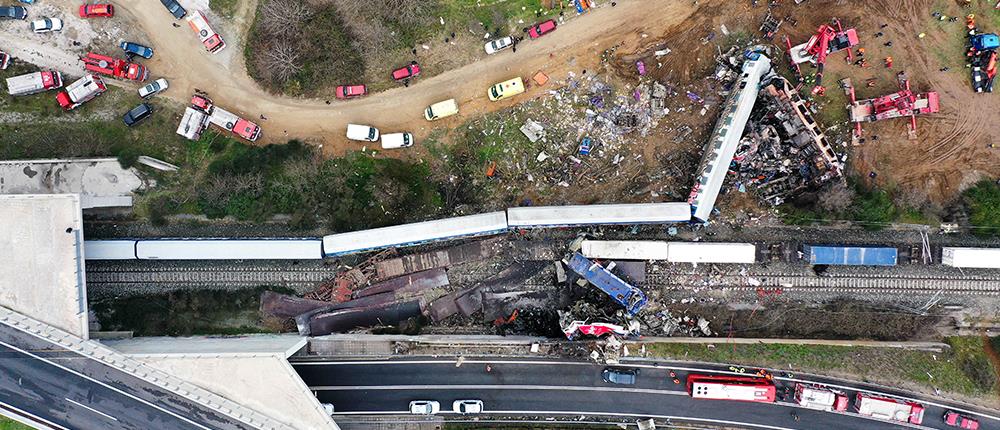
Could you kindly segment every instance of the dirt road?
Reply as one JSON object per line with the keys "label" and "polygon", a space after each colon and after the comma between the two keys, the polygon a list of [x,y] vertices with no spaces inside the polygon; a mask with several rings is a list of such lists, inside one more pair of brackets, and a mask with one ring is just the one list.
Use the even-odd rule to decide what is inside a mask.
{"label": "dirt road", "polygon": [[[425,136],[435,127],[454,127],[468,117],[503,107],[543,92],[548,88],[531,88],[527,94],[502,103],[490,103],[486,96],[487,88],[494,83],[516,76],[527,78],[541,69],[556,81],[570,71],[580,74],[584,70],[598,65],[602,51],[617,43],[626,51],[645,38],[653,40],[666,34],[672,26],[684,21],[700,7],[707,7],[719,1],[702,2],[698,7],[691,1],[663,0],[620,0],[616,7],[602,7],[560,26],[557,31],[540,39],[520,44],[516,53],[508,51],[428,79],[419,78],[407,88],[402,87],[344,103],[333,99],[329,106],[322,100],[295,99],[268,94],[247,75],[238,44],[232,43],[221,56],[209,54],[200,45],[186,24],[179,29],[170,25],[173,21],[163,8],[148,5],[148,0],[119,0],[115,2],[132,12],[157,49],[155,58],[148,63],[154,77],[165,76],[172,84],[166,96],[182,101],[187,101],[195,88],[207,91],[220,106],[237,111],[255,120],[264,114],[268,119],[261,122],[267,142],[283,142],[291,138],[299,138],[322,146],[324,154],[332,155],[363,147],[361,143],[347,141],[343,136],[348,122],[374,125],[384,132],[411,131],[419,138]],[[437,124],[423,120],[422,112],[428,104],[454,97],[460,105],[461,114]],[[250,27],[255,2],[245,2],[235,18],[236,26],[244,31]],[[245,33],[227,40],[246,40]]]}

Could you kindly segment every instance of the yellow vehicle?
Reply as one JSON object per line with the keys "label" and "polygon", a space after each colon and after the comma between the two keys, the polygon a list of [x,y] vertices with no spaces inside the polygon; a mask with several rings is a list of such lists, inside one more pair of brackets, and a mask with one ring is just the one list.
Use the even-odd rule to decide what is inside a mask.
{"label": "yellow vehicle", "polygon": [[456,114],[458,113],[458,107],[457,102],[453,99],[447,100],[435,103],[428,107],[425,111],[425,117],[428,121],[432,121]]}
{"label": "yellow vehicle", "polygon": [[491,87],[488,92],[489,99],[492,101],[498,101],[524,92],[525,90],[524,84],[520,76],[512,79],[499,83]]}

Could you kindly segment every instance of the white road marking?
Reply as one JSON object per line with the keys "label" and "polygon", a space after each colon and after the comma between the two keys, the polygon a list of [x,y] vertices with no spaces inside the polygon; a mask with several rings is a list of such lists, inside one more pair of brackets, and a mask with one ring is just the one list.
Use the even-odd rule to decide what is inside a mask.
{"label": "white road marking", "polygon": [[86,409],[91,411],[102,416],[115,421],[119,421],[118,419],[110,415],[88,406],[81,403],[73,400],[69,398],[64,398],[69,402]]}
{"label": "white road marking", "polygon": [[[15,411],[18,414],[29,420],[35,422],[32,424],[40,424],[48,426],[52,429],[71,430],[67,428],[54,423],[44,418],[38,416],[9,404],[0,401],[0,409]],[[1,414],[15,420],[20,421],[16,417],[6,414]]]}
{"label": "white road marking", "polygon": [[[859,391],[911,401],[990,419],[1000,421],[1000,416],[996,416],[977,411],[960,408],[925,400],[855,387],[794,378],[788,378],[775,376],[775,380],[821,385],[834,388]],[[455,365],[459,360],[384,360],[382,361],[355,361],[301,362],[293,363],[293,366],[306,365],[390,365],[413,364],[446,364]],[[494,364],[551,365],[577,365],[594,366],[594,363],[574,361],[513,360],[462,360],[462,364]],[[626,362],[618,364],[624,367],[648,368],[719,374],[746,376],[750,376],[754,374],[711,369]]]}
{"label": "white road marking", "polygon": [[569,391],[590,391],[672,395],[687,396],[687,392],[683,391],[647,389],[638,388],[608,387],[566,386],[514,385],[499,385],[394,385],[372,386],[308,386],[311,391],[340,391],[363,390],[459,390],[466,389],[489,390],[546,390]]}
{"label": "white road marking", "polygon": [[[4,346],[36,359],[93,382],[104,387],[145,404],[204,430],[212,430],[212,429],[167,409],[159,406],[144,399],[135,396],[108,384],[90,377],[75,370],[71,369],[5,342],[0,341],[0,345]],[[107,365],[103,363],[99,363],[103,366]]]}
{"label": "white road marking", "polygon": [[[490,410],[483,413],[486,414],[509,415],[521,416],[542,415],[567,415],[578,416],[582,415],[593,416],[648,418],[667,420],[693,421],[716,424],[729,425],[733,425],[745,427],[751,427],[770,430],[797,430],[791,428],[742,422],[701,418],[677,416],[623,413],[592,412],[580,411],[568,412],[570,411],[508,411]],[[334,415],[409,415],[409,411],[380,411],[378,412],[335,412]],[[451,411],[442,411],[437,415],[461,415]],[[476,415],[467,415],[471,417]]]}

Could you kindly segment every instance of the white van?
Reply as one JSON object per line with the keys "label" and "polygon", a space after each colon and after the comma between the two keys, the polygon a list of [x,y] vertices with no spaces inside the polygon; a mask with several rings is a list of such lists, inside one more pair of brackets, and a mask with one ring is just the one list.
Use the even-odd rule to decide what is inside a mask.
{"label": "white van", "polygon": [[373,142],[378,141],[380,133],[378,129],[374,127],[366,125],[348,124],[346,138],[353,140]]}
{"label": "white van", "polygon": [[438,102],[428,107],[425,111],[425,117],[428,121],[432,121],[453,115],[458,113],[458,107],[457,102],[453,99]]}
{"label": "white van", "polygon": [[413,135],[408,132],[403,132],[399,133],[382,134],[381,145],[383,149],[393,149],[409,147],[413,145],[414,141]]}

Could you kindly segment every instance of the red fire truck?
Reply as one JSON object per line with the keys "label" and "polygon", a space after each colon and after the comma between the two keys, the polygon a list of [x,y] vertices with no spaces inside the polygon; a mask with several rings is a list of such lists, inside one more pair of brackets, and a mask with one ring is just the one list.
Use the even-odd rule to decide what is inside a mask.
{"label": "red fire truck", "polygon": [[922,423],[925,408],[921,405],[913,402],[890,398],[867,393],[859,392],[857,394],[854,407],[859,414],[876,418],[919,425]]}

